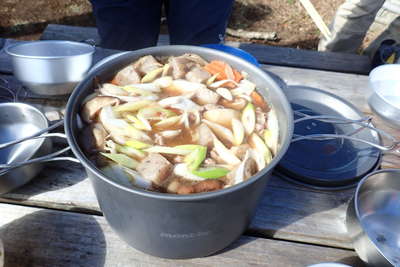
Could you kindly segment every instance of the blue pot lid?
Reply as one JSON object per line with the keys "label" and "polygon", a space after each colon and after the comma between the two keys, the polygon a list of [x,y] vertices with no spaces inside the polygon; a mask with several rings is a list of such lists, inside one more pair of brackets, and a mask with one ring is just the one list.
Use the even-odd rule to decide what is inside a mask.
{"label": "blue pot lid", "polygon": [[[291,143],[290,147],[276,168],[276,172],[287,179],[306,185],[319,188],[344,188],[356,185],[359,180],[369,172],[377,168],[379,164],[381,156],[380,150],[361,142],[345,139],[337,138],[339,139],[321,140],[304,140]],[[334,95],[315,88],[299,86],[289,86],[284,91],[292,107],[293,111],[298,111],[308,115],[327,115],[352,119],[360,119],[364,117],[363,113],[361,112],[349,102]],[[335,124],[318,120],[307,120],[295,124],[294,131],[294,135],[326,134],[344,134],[352,132],[361,127],[354,124]],[[369,129],[363,129],[352,136],[361,139],[380,144],[381,140],[376,132]],[[294,118],[295,120],[301,117],[294,112]]]}
{"label": "blue pot lid", "polygon": [[223,44],[205,44],[200,46],[210,48],[228,53],[241,58],[253,64],[258,67],[260,67],[260,65],[255,57],[249,53],[239,48],[234,47],[225,45]]}

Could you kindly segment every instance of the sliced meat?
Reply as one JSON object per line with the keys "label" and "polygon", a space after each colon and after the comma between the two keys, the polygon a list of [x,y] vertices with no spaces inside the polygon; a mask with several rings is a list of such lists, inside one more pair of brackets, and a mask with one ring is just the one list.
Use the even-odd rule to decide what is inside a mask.
{"label": "sliced meat", "polygon": [[113,80],[113,83],[120,86],[124,86],[126,85],[140,83],[141,76],[140,78],[140,76],[133,65],[129,65],[121,70],[117,73]]}
{"label": "sliced meat", "polygon": [[209,73],[202,68],[198,66],[194,66],[189,72],[187,72],[185,76],[186,80],[191,81],[189,82],[205,83],[211,76]]}
{"label": "sliced meat", "polygon": [[188,63],[189,65],[190,61],[182,57],[171,57],[169,61],[169,63],[172,68],[172,77],[175,79],[181,79],[185,77],[186,73],[189,69],[187,65]]}
{"label": "sliced meat", "polygon": [[81,116],[84,121],[88,123],[92,122],[96,117],[99,113],[102,108],[106,106],[116,105],[120,103],[120,101],[118,98],[107,96],[97,96],[84,104],[81,111]]}
{"label": "sliced meat", "polygon": [[256,111],[255,109],[256,115],[256,120],[255,131],[260,135],[262,135],[263,130],[267,128],[267,118],[268,116],[266,112],[262,112],[264,111],[259,107],[256,107]]}
{"label": "sliced meat", "polygon": [[211,149],[213,146],[213,134],[211,130],[205,123],[201,123],[197,129],[198,133],[198,143],[203,146],[205,146],[209,149]]}
{"label": "sliced meat", "polygon": [[107,133],[103,126],[99,123],[94,123],[96,124],[91,124],[87,126],[83,129],[82,134],[78,137],[80,137],[80,143],[86,153],[90,155],[99,151],[104,151],[105,145],[105,140],[107,136]]}
{"label": "sliced meat", "polygon": [[183,54],[181,57],[193,62],[201,66],[204,66],[209,63],[208,62],[199,56],[199,55],[187,53],[188,54]]}
{"label": "sliced meat", "polygon": [[238,146],[232,146],[230,150],[241,160],[243,160],[245,156],[247,150],[251,149],[250,145],[246,144],[242,144]]}
{"label": "sliced meat", "polygon": [[144,178],[153,182],[154,184],[159,185],[168,177],[172,169],[172,165],[166,158],[161,155],[157,153],[151,153],[138,164],[137,170]]}
{"label": "sliced meat", "polygon": [[220,95],[209,89],[205,88],[198,88],[194,96],[194,100],[199,104],[201,105],[212,104],[217,104],[220,98]]}
{"label": "sliced meat", "polygon": [[179,186],[177,190],[177,194],[188,194],[206,192],[214,191],[223,188],[224,184],[221,180],[215,179],[210,179],[198,182],[193,185],[183,185]]}
{"label": "sliced meat", "polygon": [[138,74],[144,75],[150,72],[163,66],[163,65],[156,60],[152,55],[148,55],[141,58],[133,64],[134,68],[140,73]]}

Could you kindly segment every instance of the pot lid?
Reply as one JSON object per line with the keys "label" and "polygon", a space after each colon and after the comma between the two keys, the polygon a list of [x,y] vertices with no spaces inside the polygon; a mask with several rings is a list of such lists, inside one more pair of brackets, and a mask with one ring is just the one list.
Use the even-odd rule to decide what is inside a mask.
{"label": "pot lid", "polygon": [[[320,189],[341,189],[353,186],[365,175],[379,166],[381,155],[380,150],[362,142],[340,138],[325,140],[303,140],[292,143],[276,169],[278,176],[308,186]],[[290,103],[294,112],[294,119],[296,120],[304,116],[299,114],[305,114],[310,116],[325,115],[354,120],[359,120],[365,117],[362,112],[345,100],[327,92],[315,88],[300,86],[288,86],[284,92]],[[352,123],[335,123],[313,119],[297,122],[294,126],[294,136],[317,134],[346,134],[353,133],[353,137],[380,144],[381,142],[379,135],[373,130],[366,128],[356,131],[362,126]]]}

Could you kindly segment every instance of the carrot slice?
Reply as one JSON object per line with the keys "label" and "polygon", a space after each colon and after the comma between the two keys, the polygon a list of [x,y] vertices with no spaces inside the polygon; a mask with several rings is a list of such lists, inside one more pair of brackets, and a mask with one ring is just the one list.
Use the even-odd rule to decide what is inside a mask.
{"label": "carrot slice", "polygon": [[204,66],[204,69],[213,75],[219,73],[216,79],[219,80],[223,80],[228,78],[228,73],[230,77],[231,76],[232,72],[234,76],[230,78],[232,78],[237,82],[244,78],[242,76],[236,69],[231,68],[231,66],[224,62],[223,61],[213,60],[208,64]]}
{"label": "carrot slice", "polygon": [[254,91],[250,94],[250,96],[254,105],[259,107],[263,109],[264,111],[267,110],[267,104],[263,97],[258,93],[259,92]]}

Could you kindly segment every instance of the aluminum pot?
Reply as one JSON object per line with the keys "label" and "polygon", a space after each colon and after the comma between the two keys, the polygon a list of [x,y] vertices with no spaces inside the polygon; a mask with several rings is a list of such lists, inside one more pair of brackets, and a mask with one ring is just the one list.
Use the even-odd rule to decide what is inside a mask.
{"label": "aluminum pot", "polygon": [[400,266],[400,170],[396,169],[386,169],[371,173],[362,179],[359,183],[354,196],[349,205],[347,211],[346,222],[347,230],[353,241],[354,248],[361,259],[369,265],[382,267],[389,266]]}
{"label": "aluminum pot", "polygon": [[19,43],[8,46],[5,50],[11,57],[13,68],[13,72],[16,78],[26,86],[33,92],[40,95],[66,95],[72,92],[77,83],[81,81],[92,64],[92,58],[95,48],[91,45],[85,43],[66,41],[59,41],[52,40],[48,41],[42,41],[23,43]]}
{"label": "aluminum pot", "polygon": [[[146,253],[160,257],[171,258],[189,258],[209,255],[226,247],[240,236],[248,225],[273,169],[287,150],[292,136],[293,128],[293,122],[292,111],[284,94],[271,77],[259,68],[237,57],[213,49],[191,46],[163,46],[144,49],[122,54],[106,61],[92,72],[79,84],[70,97],[67,105],[65,119],[65,128],[69,143],[74,153],[84,166],[93,185],[98,201],[107,221],[120,237],[133,247]],[[189,195],[177,195],[152,192],[139,189],[128,188],[106,176],[88,159],[78,145],[79,127],[78,115],[82,102],[87,95],[93,92],[96,80],[103,82],[110,81],[117,71],[144,55],[165,56],[177,56],[186,53],[195,53],[208,60],[217,59],[222,59],[233,67],[248,73],[252,81],[256,83],[261,92],[275,108],[280,124],[280,149],[270,164],[264,169],[243,183],[219,191]]]}

